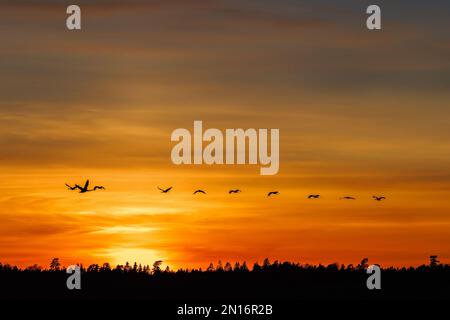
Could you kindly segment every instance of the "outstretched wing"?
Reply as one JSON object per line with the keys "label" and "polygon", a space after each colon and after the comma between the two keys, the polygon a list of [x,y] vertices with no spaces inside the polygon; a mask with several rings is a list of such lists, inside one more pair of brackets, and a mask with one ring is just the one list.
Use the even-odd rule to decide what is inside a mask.
{"label": "outstretched wing", "polygon": [[170,187],[163,191],[167,192],[171,190],[172,188],[172,186]]}
{"label": "outstretched wing", "polygon": [[84,189],[86,189],[86,191],[89,185],[89,180],[90,179],[86,180],[86,182],[84,186]]}
{"label": "outstretched wing", "polygon": [[82,188],[77,184],[76,184],[72,187],[70,187],[70,186],[66,184],[70,189],[71,190],[79,189],[81,191],[84,189]]}
{"label": "outstretched wing", "polygon": [[69,188],[67,189],[74,190],[76,189],[83,190],[78,184],[76,184],[72,187],[66,183],[65,185]]}
{"label": "outstretched wing", "polygon": [[78,187],[77,186],[76,184],[74,187],[71,187],[69,184],[65,183],[65,185],[69,188],[67,189],[74,190]]}

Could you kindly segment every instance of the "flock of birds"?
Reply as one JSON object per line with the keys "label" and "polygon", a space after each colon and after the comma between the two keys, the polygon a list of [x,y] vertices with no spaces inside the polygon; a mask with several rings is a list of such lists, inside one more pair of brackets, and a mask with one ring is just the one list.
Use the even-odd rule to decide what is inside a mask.
{"label": "flock of birds", "polygon": [[[105,187],[101,186],[95,186],[91,189],[89,189],[89,180],[86,180],[85,185],[82,187],[76,183],[73,187],[66,183],[65,185],[67,186],[69,190],[74,190],[78,189],[80,193],[84,193],[99,190],[97,189],[105,190]],[[162,188],[158,187],[161,193],[169,193],[173,188],[172,186],[167,188]],[[267,193],[267,197],[275,196],[280,194],[279,191],[271,191]],[[383,196],[377,196],[375,195],[371,197],[376,201],[381,201],[387,198]],[[317,199],[321,198],[319,194],[311,194],[306,198],[311,199]],[[198,189],[193,192],[193,195],[199,194],[207,194],[203,189]],[[242,192],[240,189],[232,189],[227,192],[230,194],[236,194]],[[352,196],[344,196],[339,199],[346,200],[356,200],[356,198]]]}

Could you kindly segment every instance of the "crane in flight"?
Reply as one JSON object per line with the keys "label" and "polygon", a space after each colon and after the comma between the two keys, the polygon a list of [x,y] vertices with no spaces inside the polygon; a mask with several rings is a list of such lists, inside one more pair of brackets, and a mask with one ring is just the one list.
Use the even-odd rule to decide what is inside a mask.
{"label": "crane in flight", "polygon": [[88,192],[95,191],[98,189],[106,190],[105,189],[103,186],[94,186],[94,188],[90,189],[88,189],[89,185],[89,180],[90,179],[86,180],[84,187],[82,187],[77,184],[76,183],[73,187],[66,183],[65,185],[67,186],[69,190],[73,190],[78,189],[80,190],[79,193],[84,193]]}
{"label": "crane in flight", "polygon": [[345,196],[340,199],[349,200],[354,200],[357,198],[350,196]]}
{"label": "crane in flight", "polygon": [[199,193],[206,194],[206,192],[200,189],[196,189],[198,190],[195,190],[193,194],[195,195],[195,194]]}
{"label": "crane in flight", "polygon": [[308,196],[308,199],[316,199],[320,198],[320,195],[316,194],[312,194]]}
{"label": "crane in flight", "polygon": [[235,193],[239,193],[242,191],[238,189],[232,189],[231,191],[230,189],[228,193],[231,194]]}
{"label": "crane in flight", "polygon": [[382,196],[372,196],[373,199],[377,201],[381,201],[386,199],[386,197]]}
{"label": "crane in flight", "polygon": [[163,189],[159,187],[158,188],[161,192],[162,193],[168,193],[172,188],[172,186],[166,189]]}
{"label": "crane in flight", "polygon": [[267,196],[269,197],[273,195],[277,195],[280,193],[277,191],[272,191],[268,193]]}

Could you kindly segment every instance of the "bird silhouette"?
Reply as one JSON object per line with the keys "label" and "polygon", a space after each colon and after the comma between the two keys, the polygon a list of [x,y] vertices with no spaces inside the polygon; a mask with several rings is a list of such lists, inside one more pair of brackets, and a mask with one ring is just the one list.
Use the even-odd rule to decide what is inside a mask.
{"label": "bird silhouette", "polygon": [[163,189],[159,187],[158,188],[161,192],[162,193],[168,193],[172,188],[172,186],[166,189]]}
{"label": "bird silhouette", "polygon": [[387,198],[383,196],[372,196],[373,199],[377,201],[381,201]]}
{"label": "bird silhouette", "polygon": [[351,196],[344,196],[346,197],[342,197],[341,199],[348,200],[353,200],[357,199]]}
{"label": "bird silhouette", "polygon": [[106,189],[102,186],[94,186],[94,188],[92,189],[88,189],[89,185],[89,180],[86,180],[84,187],[82,187],[77,184],[76,183],[73,187],[66,183],[65,185],[71,190],[79,189],[80,190],[79,193],[84,193],[88,192],[95,191],[98,189],[102,189],[104,190]]}
{"label": "bird silhouette", "polygon": [[320,195],[316,194],[317,195],[312,194],[308,196],[308,199],[314,199],[312,198],[316,199],[320,198]]}
{"label": "bird silhouette", "polygon": [[267,196],[270,197],[272,195],[277,195],[280,193],[277,191],[272,191],[268,193]]}
{"label": "bird silhouette", "polygon": [[200,189],[196,189],[198,190],[195,190],[193,194],[195,195],[195,194],[199,193],[206,194],[206,192]]}
{"label": "bird silhouette", "polygon": [[242,191],[238,189],[232,189],[231,191],[230,189],[228,193],[230,194],[234,193],[238,193]]}

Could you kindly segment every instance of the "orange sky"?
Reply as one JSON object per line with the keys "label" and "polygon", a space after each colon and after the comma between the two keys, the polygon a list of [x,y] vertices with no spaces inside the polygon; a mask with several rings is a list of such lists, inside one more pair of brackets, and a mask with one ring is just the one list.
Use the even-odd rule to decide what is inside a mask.
{"label": "orange sky", "polygon": [[[17,5],[12,0],[0,3],[0,262],[25,266],[36,263],[47,266],[51,258],[59,257],[63,264],[137,261],[148,264],[160,259],[172,267],[206,267],[210,261],[261,261],[265,258],[312,263],[357,263],[364,257],[383,265],[415,265],[426,263],[428,255],[437,254],[443,262],[450,262],[450,111],[448,107],[450,78],[448,23],[440,8],[430,6],[425,10],[413,0],[408,12],[395,2],[382,8],[387,12],[382,32],[370,32],[365,29],[364,4],[348,1],[336,8],[325,1],[310,2],[240,1],[132,1],[125,7],[118,2],[82,1],[83,29],[79,33],[65,30],[65,7],[50,1]],[[192,130],[193,120],[202,120],[205,128],[280,128],[280,173],[275,176],[259,176],[259,166],[175,166],[170,162],[171,132],[178,127]],[[86,178],[108,190],[84,194],[67,191],[63,183],[83,183]],[[174,185],[171,194],[160,194],[155,187]],[[206,188],[207,196],[191,196],[195,188]],[[371,200],[373,193],[389,197],[384,203]],[[306,200],[308,193],[321,193],[321,200]],[[281,190],[276,198],[264,197],[269,190]],[[357,201],[341,201],[339,196],[356,195]],[[242,194],[229,196],[229,188],[242,188]],[[417,25],[417,16],[427,23]]]}

